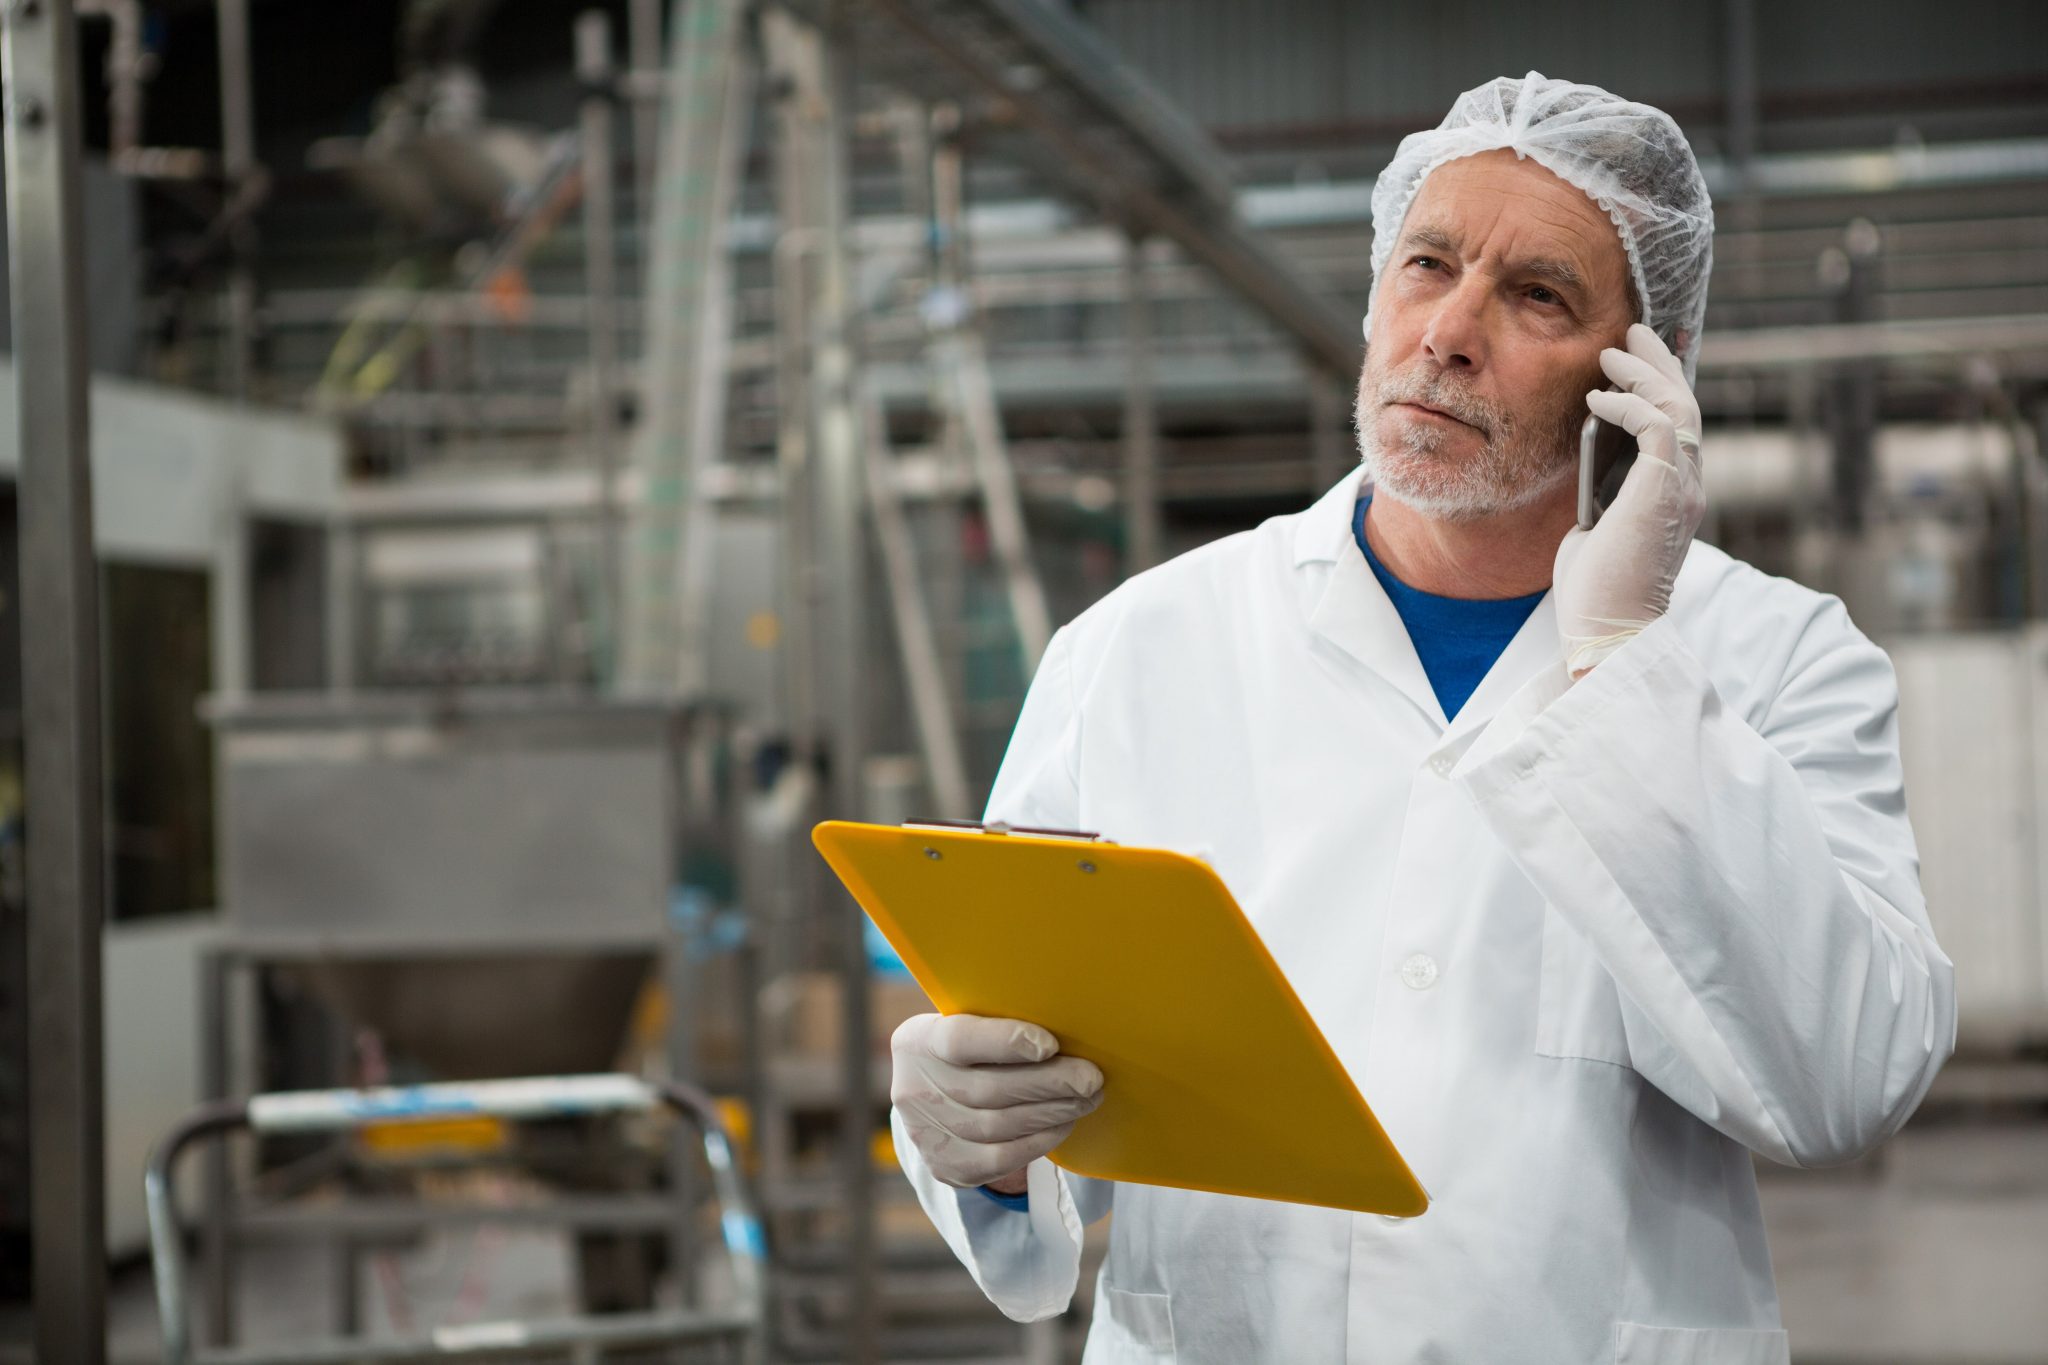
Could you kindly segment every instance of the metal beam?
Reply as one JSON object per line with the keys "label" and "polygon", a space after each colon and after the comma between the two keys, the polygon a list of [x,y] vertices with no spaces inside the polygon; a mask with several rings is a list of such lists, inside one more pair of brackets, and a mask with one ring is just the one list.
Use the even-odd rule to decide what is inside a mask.
{"label": "metal beam", "polygon": [[1708,332],[1702,343],[1700,372],[1753,369],[1770,370],[1822,369],[1861,360],[1963,367],[1976,358],[2048,352],[2048,313],[1997,317],[1838,323],[1816,326],[1749,329],[1731,332]]}
{"label": "metal beam", "polygon": [[255,153],[248,0],[216,0],[222,131],[222,157],[227,196],[222,212],[227,218],[227,237],[231,257],[227,291],[227,393],[238,401],[247,401],[251,392],[256,311],[254,262],[256,242],[250,199],[258,171]]}
{"label": "metal beam", "polygon": [[[909,0],[870,0],[870,4],[986,97],[999,101],[1042,142],[1068,184],[1077,184],[1130,233],[1155,232],[1169,238],[1293,340],[1311,362],[1349,381],[1359,366],[1363,346],[1354,321],[1307,282],[1243,225],[1227,197],[1210,197],[1184,178],[1194,153],[1185,151],[1187,134],[1177,131],[1170,144],[1157,129],[1158,108],[1149,120],[1131,100],[1112,98],[1111,85],[1093,77],[1077,46],[1062,46],[1050,25],[1086,31],[1043,5],[980,0],[973,4],[936,5]],[[1149,184],[1121,159],[1104,152],[1102,140],[1049,103],[1044,88],[991,61],[941,17],[945,11],[971,9],[980,28],[1029,45],[1066,92],[1085,105],[1155,172]]]}
{"label": "metal beam", "polygon": [[660,149],[659,187],[643,280],[648,331],[642,368],[642,431],[634,449],[643,479],[623,584],[627,603],[621,632],[621,677],[636,688],[691,694],[704,687],[704,613],[708,609],[710,521],[700,482],[722,454],[731,334],[731,262],[726,235],[752,109],[755,71],[746,0],[678,0],[670,45]]}
{"label": "metal beam", "polygon": [[662,0],[628,0],[628,60],[630,73],[635,204],[644,241],[652,226],[660,128]]}
{"label": "metal beam", "polygon": [[[613,127],[613,70],[609,16],[600,9],[579,15],[575,31],[578,76],[585,88],[581,114],[582,188],[591,390],[590,434],[600,487],[599,543],[601,607],[598,614],[599,628],[592,642],[594,673],[600,684],[609,686],[617,677],[617,648],[623,603],[617,402],[619,371]],[[636,111],[635,134],[652,119]]]}
{"label": "metal beam", "polygon": [[936,810],[951,816],[969,810],[969,783],[924,580],[918,574],[915,543],[894,478],[884,416],[880,404],[869,395],[860,402],[863,480],[888,589],[913,720],[926,770],[927,787]]}
{"label": "metal beam", "polygon": [[81,226],[79,64],[72,0],[18,0],[8,7],[0,60],[6,83],[5,158],[20,449],[19,538],[28,837],[27,870],[32,1211],[37,1359],[71,1365],[98,1365],[105,1359],[104,1116],[101,979],[103,895],[99,621],[88,440],[88,369]]}
{"label": "metal beam", "polygon": [[[811,382],[815,468],[811,525],[823,609],[814,617],[815,657],[829,670],[820,698],[827,710],[833,810],[840,818],[864,819],[864,777],[869,744],[868,553],[864,500],[862,433],[859,427],[853,267],[846,228],[852,215],[849,149],[852,55],[845,35],[850,6],[834,0],[816,65],[815,115],[818,159],[814,206],[819,230]],[[847,1212],[848,1298],[843,1358],[861,1365],[878,1360],[880,1327],[876,1269],[876,1214],[870,1141],[874,1106],[870,1084],[868,967],[862,915],[851,899],[831,887],[828,896],[842,969],[840,1179]]]}
{"label": "metal beam", "polygon": [[1161,516],[1158,489],[1158,427],[1154,364],[1154,335],[1152,300],[1144,239],[1127,238],[1125,258],[1126,346],[1126,387],[1123,414],[1125,560],[1127,574],[1136,574],[1161,561]]}
{"label": "metal beam", "polygon": [[1755,0],[1726,0],[1726,162],[1737,193],[1745,191],[1758,147],[1759,133]]}
{"label": "metal beam", "polygon": [[1312,485],[1319,492],[1332,487],[1357,458],[1356,447],[1347,439],[1350,417],[1346,397],[1347,391],[1325,374],[1310,374]]}

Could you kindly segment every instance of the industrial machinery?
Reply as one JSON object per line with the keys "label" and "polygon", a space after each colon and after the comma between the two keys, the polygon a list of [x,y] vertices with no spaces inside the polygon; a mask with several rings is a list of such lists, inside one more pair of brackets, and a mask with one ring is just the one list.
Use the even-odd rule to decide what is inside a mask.
{"label": "industrial machinery", "polygon": [[[242,1102],[212,1104],[186,1117],[154,1150],[145,1176],[165,1365],[298,1365],[320,1361],[426,1362],[506,1350],[527,1359],[583,1362],[638,1357],[651,1350],[664,1360],[755,1365],[762,1359],[765,1293],[763,1235],[735,1166],[731,1144],[709,1095],[676,1081],[653,1085],[625,1075],[588,1075],[406,1088],[257,1094]],[[502,1320],[445,1326],[407,1338],[306,1341],[222,1353],[194,1348],[174,1179],[180,1155],[203,1138],[217,1143],[232,1131],[358,1133],[375,1125],[417,1126],[449,1121],[491,1125],[595,1120],[619,1114],[644,1114],[664,1107],[693,1127],[715,1187],[714,1205],[726,1262],[722,1303],[706,1310],[689,1307],[536,1321]],[[559,1199],[549,1204],[467,1211],[415,1210],[417,1224],[439,1217],[614,1225],[628,1212],[615,1203],[594,1211]],[[366,1220],[313,1212],[271,1229],[304,1235],[335,1235],[362,1232]],[[636,1210],[655,1214],[646,1226],[687,1223],[695,1211],[685,1206]],[[379,1222],[386,1229],[407,1227],[408,1211],[386,1208]],[[343,1307],[344,1324],[354,1321],[353,1303]]]}
{"label": "industrial machinery", "polygon": [[[978,814],[1032,667],[1056,623],[1175,550],[1299,506],[1347,469],[1372,196],[1355,147],[1330,146],[1243,184],[1213,140],[1095,36],[1144,7],[1009,0],[640,0],[583,15],[539,77],[489,84],[475,47],[515,9],[481,0],[415,0],[400,7],[399,78],[349,131],[306,128],[289,178],[256,163],[247,0],[221,0],[222,154],[141,146],[141,7],[103,0],[118,50],[109,108],[118,165],[179,181],[206,213],[198,257],[221,267],[217,299],[184,271],[159,297],[158,369],[319,413],[296,425],[248,411],[212,447],[164,414],[113,406],[95,422],[165,448],[101,485],[138,550],[205,576],[209,672],[176,695],[208,691],[220,920],[203,927],[207,1094],[633,1069],[717,1094],[771,1235],[765,1323],[786,1358],[1058,1357],[1074,1321],[1018,1330],[989,1308],[913,1208],[882,1140],[887,1025],[924,1003],[875,971],[853,907],[821,873],[803,837],[815,818]],[[2048,593],[2041,144],[1900,145],[1851,155],[1758,145],[1753,52],[1722,143],[1700,148],[1724,218],[1699,393],[1711,427],[1709,541],[1842,596],[1900,661],[1903,729],[1933,913],[1965,976],[1965,1043],[2008,1078],[2048,1040],[2048,962],[2041,935],[2047,749],[2031,742]],[[229,1262],[251,1239],[319,1221],[260,1201],[280,1182],[360,1201],[336,1137],[267,1133],[251,1161],[208,1152],[203,1324],[230,1335]],[[676,1147],[631,1151],[624,1191],[586,1179],[616,1135],[574,1127],[566,1143],[520,1153],[527,1175],[587,1202],[651,1194],[695,1210],[697,1166]],[[695,1248],[631,1218],[577,1225],[587,1298],[644,1299],[664,1260],[682,1285]],[[0,911],[5,911],[20,807],[0,770]],[[319,480],[292,456],[310,425],[325,441]],[[165,839],[127,838],[115,866],[164,855]],[[0,1192],[18,1153],[0,1102]],[[13,993],[0,952],[0,1037]]]}
{"label": "industrial machinery", "polygon": [[[237,979],[292,982],[325,1005],[337,1080],[484,1078],[587,1072],[618,1063],[650,979],[659,979],[670,1002],[699,1001],[695,973],[709,941],[719,853],[732,839],[724,823],[734,804],[719,783],[725,738],[716,711],[664,702],[540,693],[413,694],[382,692],[256,695],[210,708],[219,736],[224,927],[206,953],[205,1062],[211,1095],[236,1095],[262,1088],[276,1071],[276,1018],[264,1028]],[[233,1336],[229,1269],[248,1219],[260,1220],[216,1153],[207,1192],[209,1287],[217,1340]],[[702,1079],[690,1008],[674,1007],[644,1061],[658,1074]],[[585,1298],[604,1300],[623,1293],[602,1282],[585,1238]],[[678,1149],[665,1177],[675,1199],[686,1202],[691,1166]],[[680,1274],[691,1262],[687,1237],[674,1238],[669,1258]],[[378,1075],[367,1075],[358,1042],[368,1045]]]}

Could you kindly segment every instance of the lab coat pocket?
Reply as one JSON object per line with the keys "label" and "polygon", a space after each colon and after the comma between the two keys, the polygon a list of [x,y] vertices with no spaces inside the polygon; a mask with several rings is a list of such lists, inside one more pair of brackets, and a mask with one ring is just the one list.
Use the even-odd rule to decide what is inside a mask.
{"label": "lab coat pocket", "polygon": [[1535,1044],[1536,1053],[1550,1057],[1594,1060],[1630,1067],[1631,1063],[1617,986],[1586,939],[1553,905],[1544,906]]}
{"label": "lab coat pocket", "polygon": [[1790,1365],[1788,1334],[1780,1329],[1693,1329],[1649,1326],[1620,1320],[1615,1325],[1615,1365]]}
{"label": "lab coat pocket", "polygon": [[1128,1292],[1104,1286],[1098,1294],[1094,1321],[1084,1353],[1083,1365],[1168,1365],[1176,1359],[1170,1299],[1166,1294]]}

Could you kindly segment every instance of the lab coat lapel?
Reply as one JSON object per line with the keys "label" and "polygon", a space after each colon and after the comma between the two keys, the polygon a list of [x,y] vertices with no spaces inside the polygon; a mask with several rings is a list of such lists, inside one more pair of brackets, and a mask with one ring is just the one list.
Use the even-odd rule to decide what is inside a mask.
{"label": "lab coat lapel", "polygon": [[1553,594],[1545,594],[1455,717],[1446,739],[1458,741],[1483,728],[1531,679],[1542,673],[1554,671],[1562,675],[1563,659]]}
{"label": "lab coat lapel", "polygon": [[1554,598],[1546,593],[1451,723],[1447,721],[1402,620],[1358,549],[1351,528],[1351,516],[1365,483],[1363,469],[1353,469],[1302,515],[1296,531],[1294,551],[1297,568],[1315,562],[1329,563],[1329,576],[1308,621],[1314,632],[1384,679],[1452,741],[1464,741],[1483,728],[1535,676],[1563,670]]}
{"label": "lab coat lapel", "polygon": [[1309,626],[1319,636],[1384,679],[1441,731],[1447,722],[1401,617],[1358,549],[1351,528],[1351,518],[1363,480],[1362,470],[1354,470],[1304,514],[1296,536],[1296,566],[1316,561],[1329,561],[1329,575],[1309,617]]}

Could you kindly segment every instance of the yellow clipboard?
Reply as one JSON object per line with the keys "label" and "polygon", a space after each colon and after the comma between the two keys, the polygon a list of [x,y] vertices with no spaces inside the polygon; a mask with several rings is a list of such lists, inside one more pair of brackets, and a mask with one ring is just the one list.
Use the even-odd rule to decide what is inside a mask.
{"label": "yellow clipboard", "polygon": [[816,826],[812,841],[942,1012],[1029,1020],[1052,1031],[1064,1052],[1091,1060],[1105,1073],[1104,1101],[1050,1156],[1055,1163],[1080,1175],[1403,1216],[1420,1215],[1430,1201],[1222,881],[1204,861],[1165,850],[1113,845],[1085,835],[920,822],[898,827],[834,821]]}

